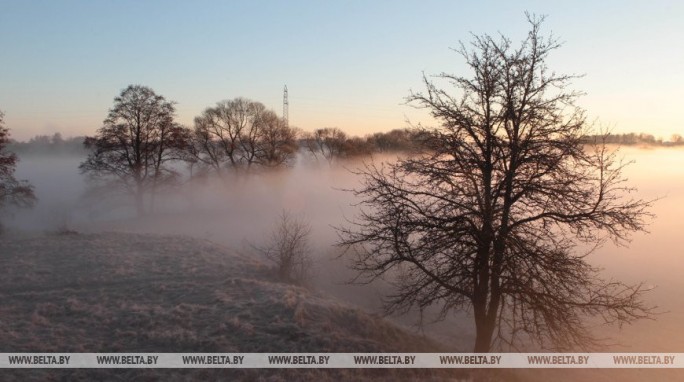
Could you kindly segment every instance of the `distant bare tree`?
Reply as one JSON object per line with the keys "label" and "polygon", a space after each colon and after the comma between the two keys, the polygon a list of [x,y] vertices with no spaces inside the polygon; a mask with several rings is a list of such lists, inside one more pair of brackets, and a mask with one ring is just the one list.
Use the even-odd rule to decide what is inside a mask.
{"label": "distant bare tree", "polygon": [[193,145],[190,149],[190,153],[198,162],[210,167],[219,173],[225,168],[230,168],[234,170],[248,169],[255,165],[271,167],[286,164],[292,159],[296,150],[294,132],[274,112],[269,110],[261,103],[242,98],[219,102],[215,107],[207,108],[200,117],[195,118],[195,128],[193,134]]}
{"label": "distant bare tree", "polygon": [[276,167],[291,163],[297,150],[296,131],[289,127],[286,122],[273,111],[267,110],[261,114],[259,123],[260,129],[258,142],[258,163],[263,166],[268,167]]}
{"label": "distant bare tree", "polygon": [[309,280],[312,263],[311,265],[309,238],[311,231],[311,227],[304,219],[293,216],[289,211],[283,211],[273,231],[269,242],[264,247],[255,247],[258,251],[275,265],[279,279],[286,282],[297,284],[304,284]]}
{"label": "distant bare tree", "polygon": [[219,102],[215,107],[206,109],[201,116],[195,118],[194,139],[196,156],[202,162],[209,165],[218,171],[227,164],[236,169],[241,165],[243,160],[240,150],[240,138],[247,125],[252,125],[254,120],[253,109],[250,105],[251,101],[240,98],[234,100]]}
{"label": "distant bare tree", "polygon": [[7,151],[6,148],[10,140],[9,130],[4,124],[4,113],[0,110],[0,208],[8,206],[25,207],[32,207],[36,201],[33,186],[24,180],[18,180],[14,177],[17,161],[17,156],[13,153]]}
{"label": "distant bare tree", "polygon": [[147,87],[136,85],[130,85],[114,100],[114,105],[96,136],[86,138],[84,143],[89,152],[87,159],[79,166],[82,172],[89,175],[90,179],[106,183],[107,187],[122,188],[135,197],[137,211],[140,216],[145,213],[144,201],[145,195],[149,194],[153,197],[158,187],[172,183],[179,175],[174,169],[167,165],[168,162],[182,158],[182,152],[187,145],[189,131],[173,121],[175,110],[173,104]]}
{"label": "distant bare tree", "polygon": [[463,44],[459,50],[473,74],[469,78],[441,73],[438,77],[454,85],[458,94],[452,95],[425,78],[426,93],[412,93],[408,99],[412,104],[428,109],[442,127],[425,131],[425,145],[430,149],[421,155],[381,167],[370,165],[361,171],[365,184],[354,193],[363,199],[363,211],[354,225],[341,230],[343,246],[356,248],[355,266],[363,280],[371,280],[395,269],[398,273],[396,294],[392,295],[388,310],[406,310],[415,306],[421,309],[439,303],[443,317],[452,310],[465,310],[473,314],[476,331],[474,352],[489,352],[494,345],[520,348],[531,341],[545,348],[564,349],[597,345],[585,323],[585,317],[596,316],[608,323],[623,323],[650,316],[652,310],[642,302],[643,286],[602,280],[598,269],[588,264],[579,244],[598,245],[608,238],[623,244],[631,231],[642,231],[650,202],[629,197],[634,190],[625,185],[621,172],[624,166],[604,145],[584,146],[581,141],[588,129],[583,111],[573,103],[580,94],[566,90],[572,76],[554,74],[546,65],[547,55],[559,46],[553,39],[540,37],[541,19],[527,16],[532,29],[518,48],[505,37],[476,36],[468,49]]}
{"label": "distant bare tree", "polygon": [[379,132],[374,134],[367,139],[374,146],[375,150],[382,152],[395,152],[399,151],[408,152],[415,151],[419,142],[419,136],[418,138],[419,131],[417,130],[405,128],[406,129],[395,129],[385,133]]}
{"label": "distant bare tree", "polygon": [[307,149],[317,160],[319,156],[325,159],[331,164],[335,158],[343,157],[345,145],[347,138],[346,134],[338,128],[332,128],[328,127],[315,130],[313,133],[305,137],[305,144]]}
{"label": "distant bare tree", "polygon": [[350,158],[368,156],[372,154],[376,149],[372,142],[367,138],[355,137],[347,138],[342,147],[342,155],[346,158]]}

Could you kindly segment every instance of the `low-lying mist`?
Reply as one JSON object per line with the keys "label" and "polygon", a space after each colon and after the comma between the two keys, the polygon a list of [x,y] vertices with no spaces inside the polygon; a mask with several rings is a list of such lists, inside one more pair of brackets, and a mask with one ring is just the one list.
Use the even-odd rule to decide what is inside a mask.
{"label": "low-lying mist", "polygon": [[[103,196],[84,198],[88,184],[78,170],[82,157],[36,156],[23,156],[17,167],[17,178],[29,180],[35,187],[39,203],[31,210],[16,211],[3,221],[9,230],[55,231],[67,229],[82,232],[117,231],[180,235],[189,235],[223,245],[237,252],[259,256],[251,246],[261,244],[268,239],[279,215],[284,209],[307,220],[313,229],[310,236],[314,265],[314,287],[373,311],[380,311],[382,296],[390,287],[383,281],[366,287],[346,284],[354,275],[334,245],[337,240],[335,227],[349,224],[345,219],[353,219],[357,211],[353,194],[344,190],[357,187],[360,178],[350,171],[362,167],[363,161],[341,161],[330,165],[326,162],[315,164],[300,158],[292,168],[245,175],[228,174],[189,182],[176,190],[164,192],[156,199],[154,211],[141,218],[136,217],[132,198]],[[684,334],[680,328],[684,317],[684,300],[679,296],[684,288],[684,255],[681,242],[681,221],[684,209],[684,151],[673,149],[644,150],[636,148],[622,149],[625,158],[637,162],[626,169],[629,184],[638,188],[637,198],[658,199],[652,210],[657,216],[649,226],[650,234],[637,234],[629,247],[617,247],[609,243],[590,256],[589,261],[603,268],[605,277],[632,283],[642,282],[656,288],[647,295],[647,303],[658,306],[661,313],[654,321],[640,321],[621,330],[611,327],[595,326],[599,337],[612,337],[615,350],[647,352],[681,351],[684,347]],[[453,314],[447,321],[426,327],[428,332],[437,333],[443,339],[458,341],[463,351],[469,351],[473,338],[469,316]],[[418,317],[414,314],[398,318],[406,324],[415,323]],[[376,162],[396,159],[396,154],[372,158]]]}
{"label": "low-lying mist", "polygon": [[[13,211],[12,216],[5,218],[5,224],[11,229],[46,232],[68,230],[79,232],[113,231],[181,235],[188,235],[217,243],[239,252],[259,256],[252,247],[262,244],[269,239],[279,215],[286,210],[309,223],[312,228],[309,238],[314,264],[313,281],[316,287],[342,297],[354,297],[355,303],[375,308],[379,306],[379,295],[366,288],[364,293],[358,293],[359,287],[346,284],[354,275],[349,271],[334,244],[338,238],[334,227],[347,224],[346,219],[352,219],[356,212],[354,195],[346,190],[355,187],[358,181],[353,171],[364,164],[360,161],[341,161],[331,165],[327,162],[315,163],[301,159],[291,168],[247,174],[226,173],[221,175],[195,179],[175,189],[160,192],[155,199],[153,210],[142,217],[137,217],[132,198],[123,194],[87,195],[88,184],[77,168],[82,157],[52,157],[38,155],[22,157],[17,169],[17,178],[29,180],[35,187],[38,203],[33,209]],[[376,157],[374,161],[393,160],[397,156]]]}

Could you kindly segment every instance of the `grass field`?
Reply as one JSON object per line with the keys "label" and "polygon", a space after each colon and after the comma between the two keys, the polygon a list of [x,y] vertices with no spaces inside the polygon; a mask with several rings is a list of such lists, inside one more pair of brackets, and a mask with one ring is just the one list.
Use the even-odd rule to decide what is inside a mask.
{"label": "grass field", "polygon": [[[259,261],[235,254],[216,244],[187,237],[114,233],[78,234],[68,232],[60,234],[23,234],[7,235],[0,240],[0,352],[432,352],[446,350],[444,346],[395,325],[383,319],[306,289],[271,280],[269,268]],[[4,379],[90,380],[94,379],[191,380],[208,377],[254,380],[277,380],[398,379],[444,379],[459,378],[454,372],[370,370],[158,370],[82,370],[12,370],[3,372]]]}

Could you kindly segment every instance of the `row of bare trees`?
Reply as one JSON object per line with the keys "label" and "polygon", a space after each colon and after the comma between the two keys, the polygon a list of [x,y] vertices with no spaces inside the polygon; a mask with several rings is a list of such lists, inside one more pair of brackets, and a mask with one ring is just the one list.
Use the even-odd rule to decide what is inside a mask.
{"label": "row of bare trees", "polygon": [[85,145],[89,152],[87,158],[80,166],[81,171],[94,181],[97,188],[104,190],[120,189],[135,196],[138,215],[145,214],[146,198],[153,205],[157,189],[178,183],[180,174],[177,164],[181,162],[189,163],[192,170],[221,172],[229,170],[238,171],[257,167],[275,167],[288,164],[293,160],[297,147],[295,131],[273,112],[260,103],[241,98],[220,102],[214,107],[207,108],[195,121],[194,129],[190,129],[175,122],[175,105],[146,86],[130,85],[115,99],[113,107],[96,135],[85,139]]}
{"label": "row of bare trees", "polygon": [[656,138],[654,135],[645,133],[625,133],[623,134],[611,134],[607,136],[599,135],[586,135],[583,139],[586,143],[593,144],[597,141],[601,141],[607,144],[624,145],[672,146],[684,145],[684,138],[679,134],[672,134],[668,140],[664,140],[661,138]]}
{"label": "row of bare trees", "polygon": [[348,158],[394,147],[402,149],[411,146],[408,142],[413,138],[408,130],[398,130],[385,134],[379,133],[367,138],[349,137],[338,128],[319,129],[310,134],[299,134],[272,110],[267,109],[262,103],[242,98],[224,101],[206,109],[196,118],[192,130],[175,122],[175,105],[146,86],[130,85],[116,97],[107,117],[95,136],[85,138],[88,157],[80,166],[81,171],[94,181],[95,190],[122,190],[135,197],[137,210],[140,215],[145,213],[146,198],[153,206],[155,193],[159,188],[178,183],[180,173],[177,164],[181,162],[189,164],[191,175],[230,172],[244,172],[258,168],[272,168],[291,165],[301,145],[313,158],[331,163],[341,158]]}
{"label": "row of bare trees", "polygon": [[338,128],[328,128],[316,129],[313,133],[305,133],[301,141],[304,148],[317,162],[324,160],[331,163],[340,159],[366,156],[378,152],[411,152],[416,150],[421,143],[417,130],[409,129],[397,129],[384,133],[379,132],[364,138],[354,136],[350,137],[343,131]]}

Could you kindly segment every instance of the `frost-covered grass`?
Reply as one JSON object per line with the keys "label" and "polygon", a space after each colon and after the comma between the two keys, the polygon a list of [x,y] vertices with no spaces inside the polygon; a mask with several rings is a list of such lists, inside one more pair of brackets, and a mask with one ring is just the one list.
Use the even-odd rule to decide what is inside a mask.
{"label": "frost-covered grass", "polygon": [[[114,233],[94,234],[10,235],[0,238],[0,352],[433,352],[446,350],[442,346],[372,315],[311,291],[271,280],[266,266],[258,261],[232,253],[224,247],[187,237]],[[53,379],[128,379],[132,378],[192,380],[209,376],[264,380],[309,380],[425,378],[441,378],[454,376],[453,372],[372,370],[175,370],[151,370],[72,370],[12,371],[4,375],[8,378],[20,380],[30,377]]]}

